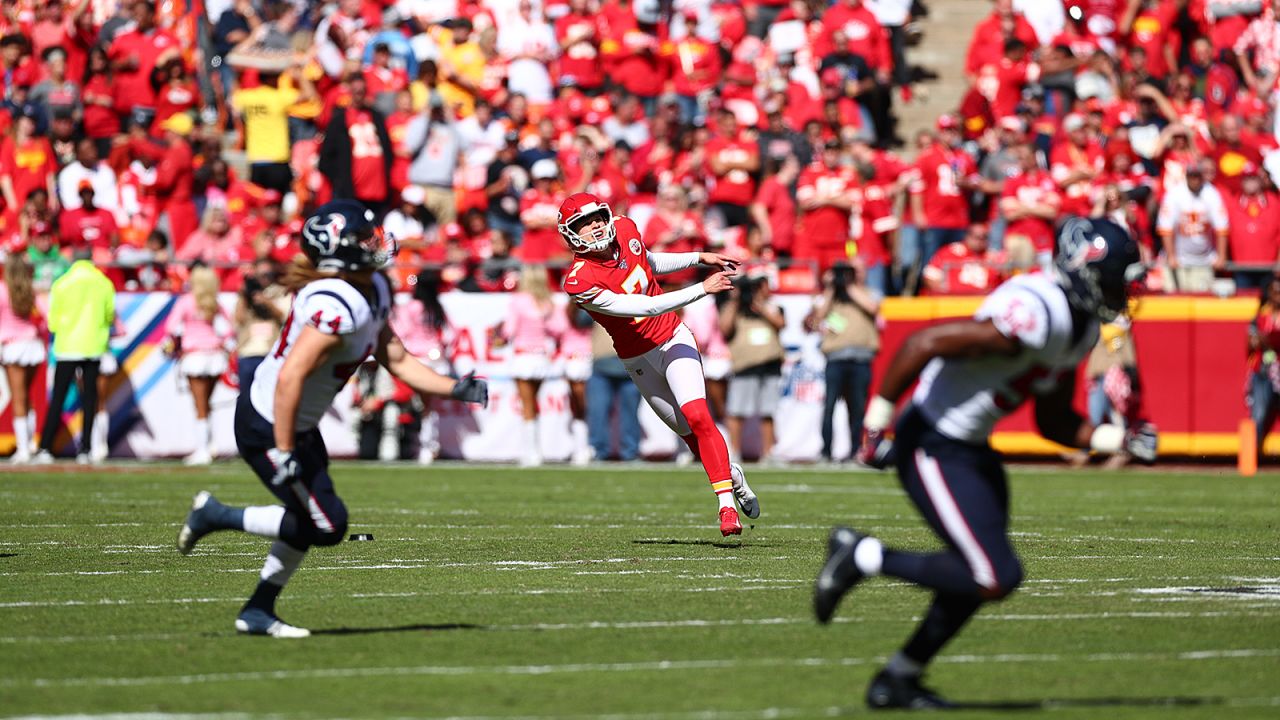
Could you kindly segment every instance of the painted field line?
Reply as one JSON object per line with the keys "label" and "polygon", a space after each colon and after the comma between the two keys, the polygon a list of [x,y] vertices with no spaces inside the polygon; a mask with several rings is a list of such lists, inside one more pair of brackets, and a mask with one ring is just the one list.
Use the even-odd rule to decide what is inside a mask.
{"label": "painted field line", "polygon": [[[290,669],[244,672],[126,677],[31,678],[0,678],[0,687],[14,688],[101,687],[127,687],[318,679],[348,679],[378,677],[441,676],[535,676],[569,674],[654,672],[768,668],[860,666],[885,662],[886,658],[878,656],[858,658],[763,658],[671,660],[609,663],[575,663],[532,665],[442,665]],[[1242,649],[1208,649],[1177,652],[1071,654],[1006,654],[942,656],[936,661],[951,664],[1011,663],[1199,661],[1280,657],[1280,648],[1246,648]]]}
{"label": "painted field line", "polygon": [[[688,619],[637,621],[591,621],[568,623],[544,623],[483,626],[479,629],[488,632],[536,632],[702,628],[787,626],[815,624],[812,617],[787,617],[730,619]],[[1144,612],[1057,613],[1039,614],[1028,613],[976,615],[973,620],[998,622],[1087,621],[1122,619],[1183,619],[1273,617],[1280,613],[1212,611],[1200,612],[1152,611]],[[35,644],[64,644],[106,642],[164,642],[200,639],[229,639],[235,637],[229,633],[189,633],[121,634],[90,636],[0,636],[0,645]],[[883,617],[847,616],[833,619],[835,624],[855,624],[863,622],[884,621]],[[901,618],[901,622],[919,622],[919,615]]]}

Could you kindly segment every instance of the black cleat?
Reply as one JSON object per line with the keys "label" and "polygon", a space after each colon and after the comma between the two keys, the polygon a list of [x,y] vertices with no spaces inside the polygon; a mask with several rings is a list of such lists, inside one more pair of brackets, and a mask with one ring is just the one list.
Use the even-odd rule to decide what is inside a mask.
{"label": "black cleat", "polygon": [[873,679],[867,691],[866,701],[869,708],[875,709],[946,710],[958,707],[939,695],[934,691],[921,685],[919,676],[894,676],[886,670],[882,670]]}
{"label": "black cleat", "polygon": [[835,527],[829,537],[827,559],[815,582],[814,597],[814,610],[818,621],[823,624],[828,624],[842,596],[865,577],[857,568],[853,561],[854,549],[864,536],[847,527]]}

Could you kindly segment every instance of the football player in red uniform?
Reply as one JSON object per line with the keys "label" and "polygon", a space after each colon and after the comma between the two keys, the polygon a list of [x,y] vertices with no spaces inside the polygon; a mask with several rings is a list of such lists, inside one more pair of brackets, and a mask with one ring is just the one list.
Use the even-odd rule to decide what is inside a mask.
{"label": "football player in red uniform", "polygon": [[[740,465],[730,463],[728,450],[708,408],[701,356],[691,332],[673,311],[706,296],[728,290],[737,267],[730,257],[714,253],[657,253],[646,250],[635,222],[625,217],[614,217],[609,206],[591,193],[576,193],[568,197],[559,209],[558,229],[576,256],[564,283],[564,290],[610,334],[618,355],[632,379],[656,414],[683,439],[703,465],[719,503],[720,530],[724,536],[741,534],[742,526],[734,501],[749,518],[759,517],[759,502],[747,484]],[[664,294],[654,276],[682,271],[700,264],[721,268],[702,283]]]}

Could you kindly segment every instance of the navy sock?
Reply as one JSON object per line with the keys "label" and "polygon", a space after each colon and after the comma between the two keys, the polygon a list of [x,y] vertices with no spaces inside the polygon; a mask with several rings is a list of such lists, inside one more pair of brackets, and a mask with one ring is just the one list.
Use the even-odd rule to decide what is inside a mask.
{"label": "navy sock", "polygon": [[265,581],[260,581],[255,590],[244,607],[246,609],[260,609],[274,616],[275,614],[274,608],[276,600],[282,590],[282,586]]}
{"label": "navy sock", "polygon": [[214,499],[204,506],[204,513],[215,529],[223,530],[228,529],[243,530],[243,523],[244,509],[224,505]]}

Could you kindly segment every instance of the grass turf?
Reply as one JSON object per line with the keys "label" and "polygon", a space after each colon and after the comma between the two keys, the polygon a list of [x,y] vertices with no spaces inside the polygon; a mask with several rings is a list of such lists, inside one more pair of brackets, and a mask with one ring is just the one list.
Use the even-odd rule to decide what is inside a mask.
{"label": "grass turf", "polygon": [[[200,470],[146,464],[99,472],[5,472],[0,494],[0,714],[143,713],[224,713],[312,718],[485,716],[719,718],[815,717],[863,713],[862,694],[877,665],[905,639],[928,599],[921,591],[884,579],[868,582],[847,598],[831,628],[811,621],[810,589],[831,524],[850,523],[896,545],[925,548],[936,544],[888,474],[748,469],[765,514],[740,540],[722,541],[715,528],[714,501],[696,469],[607,467],[588,470],[337,465],[334,478],[351,511],[351,532],[371,532],[377,539],[313,551],[278,606],[285,619],[321,632],[304,642],[236,637],[231,621],[256,580],[267,541],[231,532],[209,536],[186,558],[171,547],[193,491],[207,487],[228,504],[264,503],[269,496],[239,463]],[[933,668],[928,680],[952,699],[992,705],[959,716],[1046,714],[1057,717],[1275,717],[1280,710],[1280,573],[1277,476],[1242,479],[1223,473],[1061,471],[1022,467],[1012,472],[1013,527],[1029,580],[1011,599],[984,609]]]}

